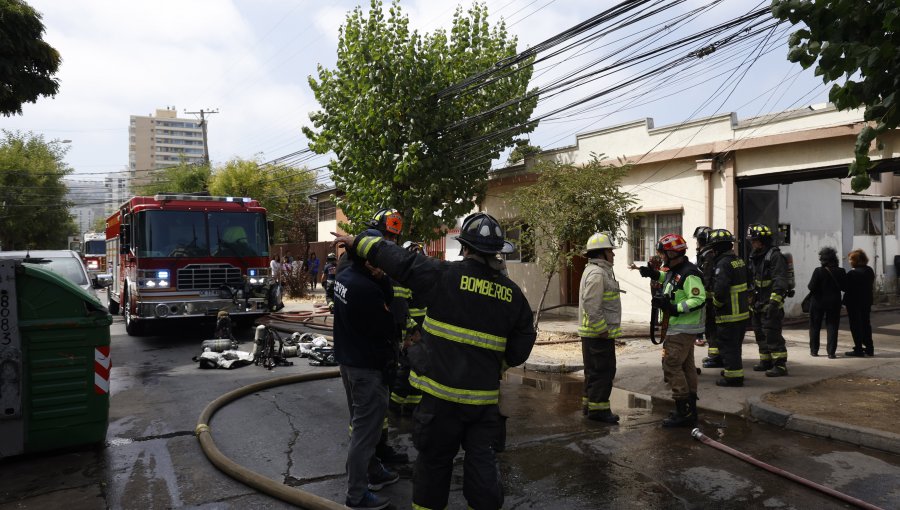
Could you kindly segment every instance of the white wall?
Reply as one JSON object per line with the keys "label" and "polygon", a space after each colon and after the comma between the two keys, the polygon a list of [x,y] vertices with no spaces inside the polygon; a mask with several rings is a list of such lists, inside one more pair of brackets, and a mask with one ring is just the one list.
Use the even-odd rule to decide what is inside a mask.
{"label": "white wall", "polygon": [[335,237],[330,233],[337,232],[337,220],[329,220],[327,221],[319,221],[317,225],[317,237],[316,241],[332,241]]}
{"label": "white wall", "polygon": [[796,295],[785,302],[786,315],[796,315],[800,313],[800,303],[808,292],[807,287],[815,267],[819,267],[818,253],[821,248],[827,246],[833,247],[839,254],[844,252],[842,237],[841,191],[839,179],[809,181],[777,186],[779,190],[779,222],[791,224],[791,245],[781,247],[782,252],[789,253],[793,256],[796,286]]}

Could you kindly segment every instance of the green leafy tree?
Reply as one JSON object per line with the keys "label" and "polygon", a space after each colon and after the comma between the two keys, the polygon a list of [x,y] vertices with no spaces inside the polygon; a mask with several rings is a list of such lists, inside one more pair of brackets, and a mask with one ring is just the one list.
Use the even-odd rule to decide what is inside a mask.
{"label": "green leafy tree", "polygon": [[528,156],[539,154],[542,150],[540,146],[535,146],[531,145],[526,141],[523,140],[516,143],[516,145],[509,155],[507,162],[510,166],[524,160]]}
{"label": "green leafy tree", "polygon": [[67,235],[78,230],[68,210],[71,204],[66,201],[67,188],[62,178],[72,172],[63,160],[68,148],[56,141],[45,142],[43,136],[3,130],[0,139],[0,246],[4,250],[43,249],[67,249]]}
{"label": "green leafy tree", "polygon": [[475,121],[473,116],[526,93],[531,74],[531,59],[513,67],[510,72],[473,92],[438,99],[438,92],[516,54],[516,38],[508,35],[503,21],[491,28],[485,3],[475,3],[467,12],[457,7],[449,34],[442,30],[423,35],[409,29],[409,22],[396,1],[390,6],[386,19],[381,1],[373,0],[367,17],[359,6],[349,13],[340,31],[336,69],[318,68],[318,80],[310,76],[309,83],[322,109],[309,115],[314,128],[303,127],[313,150],[321,154],[332,152],[337,156],[330,164],[336,187],[346,193],[337,202],[351,222],[348,231],[357,231],[380,207],[393,207],[404,213],[406,232],[415,239],[433,239],[439,235],[438,229],[470,211],[472,202],[484,197],[491,162],[520,135],[532,131],[534,124],[524,126],[536,104],[537,96]]}
{"label": "green leafy tree", "polygon": [[772,12],[776,18],[805,26],[792,34],[789,40],[788,59],[807,68],[818,62],[814,71],[825,83],[843,81],[843,83],[834,83],[829,93],[829,100],[842,110],[865,106],[864,117],[870,124],[862,129],[858,136],[855,147],[855,158],[850,167],[852,189],[858,192],[867,189],[871,183],[868,173],[870,165],[869,151],[871,144],[880,134],[897,127],[900,122],[900,109],[898,105],[900,90],[900,8],[896,0],[835,0],[821,1],[799,0],[772,0]]}
{"label": "green leafy tree", "polygon": [[546,278],[546,282],[535,318],[535,328],[538,323],[545,298],[553,276],[563,265],[571,267],[573,256],[582,254],[584,245],[593,232],[608,231],[615,235],[623,232],[628,210],[636,203],[631,194],[620,190],[619,183],[628,172],[628,166],[604,165],[596,154],[586,165],[579,166],[551,161],[539,161],[533,171],[539,175],[535,183],[517,189],[510,195],[510,203],[518,213],[518,224],[522,230],[520,241],[527,246],[533,246],[538,258],[538,265]]}
{"label": "green leafy tree", "polygon": [[135,186],[135,194],[139,196],[150,196],[161,193],[193,193],[207,191],[212,172],[210,166],[203,164],[189,163],[183,160],[177,165],[158,169],[153,171],[152,181],[148,184]]}
{"label": "green leafy tree", "polygon": [[296,221],[305,226],[311,221],[315,227],[315,210],[311,209],[308,196],[317,190],[315,173],[307,169],[282,166],[261,166],[258,161],[235,158],[213,172],[209,185],[209,190],[212,195],[250,197],[256,199],[267,209],[268,215],[275,223],[276,240],[280,242],[302,242],[310,239],[308,228],[301,228],[303,235],[298,237]]}
{"label": "green leafy tree", "polygon": [[249,197],[259,199],[261,195],[267,193],[269,176],[260,168],[258,161],[234,158],[221,167],[214,170],[209,183],[209,190],[212,195],[221,196],[232,196]]}
{"label": "green leafy tree", "polygon": [[58,71],[61,61],[59,53],[42,39],[45,30],[41,15],[26,3],[20,0],[0,0],[0,115],[9,116],[22,113],[22,104],[27,102],[35,103],[40,96],[51,97],[57,94],[59,86],[58,80],[54,76]]}

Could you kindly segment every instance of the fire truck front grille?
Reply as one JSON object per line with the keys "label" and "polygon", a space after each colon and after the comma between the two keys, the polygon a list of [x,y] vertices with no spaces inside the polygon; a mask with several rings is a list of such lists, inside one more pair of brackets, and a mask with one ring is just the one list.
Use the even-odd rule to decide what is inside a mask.
{"label": "fire truck front grille", "polygon": [[177,270],[177,290],[193,290],[218,289],[224,284],[235,286],[241,286],[243,281],[240,269],[227,264],[193,264]]}

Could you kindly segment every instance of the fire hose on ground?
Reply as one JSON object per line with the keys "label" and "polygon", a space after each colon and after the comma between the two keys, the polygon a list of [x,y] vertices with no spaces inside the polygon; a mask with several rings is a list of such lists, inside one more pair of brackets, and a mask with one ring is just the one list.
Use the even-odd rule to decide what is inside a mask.
{"label": "fire hose on ground", "polygon": [[844,502],[864,509],[873,510],[882,510],[881,508],[866,502],[781,469],[761,461],[712,439],[702,433],[699,428],[694,428],[691,433],[692,437],[709,446],[763,469],[810,488],[817,490]]}
{"label": "fire hose on ground", "polygon": [[294,375],[258,382],[231,391],[219,397],[206,406],[199,416],[195,433],[205,454],[212,464],[231,477],[261,492],[304,509],[317,510],[346,510],[347,507],[313,494],[275,481],[238,464],[223,454],[215,445],[209,423],[216,411],[225,405],[246,395],[262,390],[282,385],[340,377],[340,371],[334,369]]}
{"label": "fire hose on ground", "polygon": [[[333,320],[333,314],[326,308],[320,308],[313,311],[291,312],[270,313],[263,323],[269,324],[268,322],[296,325],[301,325],[307,328],[317,330],[328,331],[332,331],[332,325],[328,323]],[[321,317],[323,323],[315,323],[314,320]]]}

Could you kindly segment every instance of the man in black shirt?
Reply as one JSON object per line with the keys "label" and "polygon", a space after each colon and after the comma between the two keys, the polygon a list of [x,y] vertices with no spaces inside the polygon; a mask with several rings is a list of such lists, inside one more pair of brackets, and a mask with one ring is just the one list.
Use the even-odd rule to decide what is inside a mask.
{"label": "man in black shirt", "polygon": [[[335,358],[339,364],[351,417],[351,436],[347,462],[348,478],[347,506],[353,508],[385,508],[390,501],[371,493],[399,480],[399,474],[386,469],[375,457],[375,449],[380,437],[388,403],[388,378],[393,372],[395,362],[393,346],[394,323],[389,306],[392,298],[392,290],[389,279],[362,258],[350,253],[351,264],[337,276],[334,291],[334,338]],[[364,235],[376,237],[382,236],[377,230],[367,230]]]}

